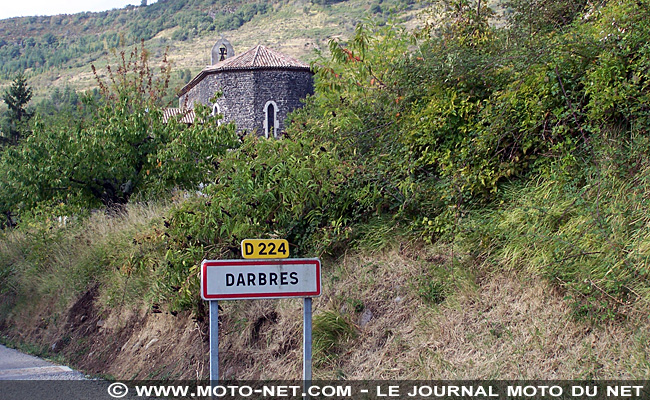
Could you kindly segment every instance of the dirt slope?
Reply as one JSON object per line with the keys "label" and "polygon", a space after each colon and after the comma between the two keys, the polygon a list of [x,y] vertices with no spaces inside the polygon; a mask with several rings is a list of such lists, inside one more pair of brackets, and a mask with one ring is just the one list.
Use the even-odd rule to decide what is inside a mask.
{"label": "dirt slope", "polygon": [[[519,274],[475,276],[453,270],[447,256],[401,249],[379,255],[351,256],[324,263],[324,295],[314,301],[314,320],[326,315],[337,315],[351,330],[351,334],[340,333],[334,325],[315,324],[315,340],[334,337],[329,351],[315,352],[314,378],[381,379],[499,379],[650,378],[650,326],[647,315],[636,313],[626,321],[607,322],[597,326],[575,320],[562,294],[544,281]],[[15,340],[31,342],[48,348],[51,354],[63,356],[85,372],[121,379],[183,378],[194,379],[209,377],[208,327],[204,311],[197,317],[189,312],[175,313],[157,309],[103,309],[97,301],[102,288],[92,287],[68,308],[66,315],[51,315],[46,303],[39,306],[41,313],[12,317],[13,326],[5,326],[2,330]],[[221,302],[220,369],[225,378],[246,379],[299,378],[301,373],[302,305],[301,300],[260,300],[253,301]],[[420,276],[428,276],[429,282],[439,280],[445,284],[438,297],[432,298],[428,292],[437,286],[423,285]]]}

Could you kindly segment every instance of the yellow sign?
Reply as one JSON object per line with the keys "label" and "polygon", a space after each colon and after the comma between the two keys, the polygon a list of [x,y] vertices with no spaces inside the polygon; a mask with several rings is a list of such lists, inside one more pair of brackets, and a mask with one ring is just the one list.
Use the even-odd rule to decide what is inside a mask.
{"label": "yellow sign", "polygon": [[289,257],[289,245],[287,240],[283,239],[244,239],[241,243],[241,249],[243,257],[247,259],[264,259],[287,258]]}

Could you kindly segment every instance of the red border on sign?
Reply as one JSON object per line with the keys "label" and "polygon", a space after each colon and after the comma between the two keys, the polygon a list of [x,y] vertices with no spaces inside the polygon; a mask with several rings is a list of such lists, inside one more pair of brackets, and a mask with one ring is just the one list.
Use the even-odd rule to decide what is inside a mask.
{"label": "red border on sign", "polygon": [[[319,259],[314,258],[310,259],[284,259],[262,260],[203,260],[201,267],[201,295],[204,300],[231,300],[254,299],[277,298],[308,297],[313,297],[320,296],[321,292],[321,263]],[[272,265],[295,265],[298,264],[314,264],[316,267],[316,281],[317,287],[316,291],[310,292],[296,292],[272,293],[255,293],[235,294],[207,295],[207,286],[205,282],[207,271],[207,267],[230,266],[249,266]]]}

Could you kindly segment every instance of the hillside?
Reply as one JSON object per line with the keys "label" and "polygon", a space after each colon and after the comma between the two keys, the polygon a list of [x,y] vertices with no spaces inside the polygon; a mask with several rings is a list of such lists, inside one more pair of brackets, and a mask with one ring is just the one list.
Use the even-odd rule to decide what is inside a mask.
{"label": "hillside", "polygon": [[[83,112],[26,124],[15,112],[14,134],[0,150],[0,339],[10,344],[66,361],[92,374],[117,379],[206,379],[208,308],[199,293],[199,270],[203,259],[240,259],[240,241],[249,238],[282,238],[288,241],[292,257],[321,257],[323,292],[313,303],[314,371],[315,378],[356,379],[650,379],[650,60],[650,0],[587,2],[580,0],[510,0],[504,23],[494,24],[495,13],[484,1],[446,0],[430,11],[438,21],[414,30],[400,22],[380,21],[358,24],[345,40],[329,42],[327,54],[317,57],[314,93],[288,117],[286,132],[279,141],[253,135],[238,136],[234,125],[210,116],[211,108],[196,105],[198,123],[162,122],[161,100],[167,93],[167,68],[140,46],[131,47],[111,70],[99,67],[97,98],[86,99]],[[301,347],[300,301],[220,301],[222,378],[299,378]],[[287,3],[273,6],[277,16],[288,10]]]}
{"label": "hillside", "polygon": [[80,92],[97,86],[90,69],[90,63],[103,67],[111,58],[112,50],[128,48],[142,39],[154,58],[159,60],[166,50],[176,72],[174,88],[179,87],[190,78],[178,75],[187,68],[194,74],[209,63],[209,52],[212,45],[222,34],[232,42],[236,52],[242,52],[257,44],[264,44],[309,62],[315,58],[314,50],[325,50],[331,37],[348,37],[357,23],[366,18],[385,18],[398,16],[407,20],[412,19],[424,4],[403,0],[388,0],[384,1],[356,0],[323,2],[299,0],[292,1],[224,0],[162,0],[147,6],[134,6],[97,13],[84,13],[69,15],[24,17],[0,20],[0,87],[5,87],[18,72],[25,72],[29,83],[35,90],[35,101],[45,98],[55,86],[64,89],[67,85]]}
{"label": "hillside", "polygon": [[[636,310],[628,323],[609,322],[597,325],[576,319],[565,292],[534,274],[510,271],[488,273],[476,263],[460,267],[450,247],[413,245],[403,242],[387,243],[382,251],[351,252],[335,260],[324,257],[323,295],[314,300],[314,379],[386,380],[391,379],[429,380],[496,379],[647,379],[650,373],[647,311]],[[42,299],[13,309],[8,327],[5,316],[0,324],[1,340],[27,351],[69,363],[89,374],[116,379],[207,379],[209,372],[206,309],[196,312],[171,310],[160,299],[141,303],[143,294],[155,283],[155,273],[134,274],[128,279],[114,268],[128,269],[126,260],[94,268],[92,273],[113,275],[113,286],[93,286],[84,290],[53,294],[83,276],[83,270],[64,268],[66,260],[77,264],[90,254],[89,261],[111,246],[127,246],[126,241],[144,237],[140,232],[157,219],[165,207],[133,207],[128,218],[107,222],[98,214],[82,232],[91,244],[52,246],[50,250],[71,255],[52,265],[57,282],[39,284]],[[220,302],[220,367],[222,379],[301,379],[302,303],[299,299]],[[446,289],[443,296],[425,278],[444,283]]]}

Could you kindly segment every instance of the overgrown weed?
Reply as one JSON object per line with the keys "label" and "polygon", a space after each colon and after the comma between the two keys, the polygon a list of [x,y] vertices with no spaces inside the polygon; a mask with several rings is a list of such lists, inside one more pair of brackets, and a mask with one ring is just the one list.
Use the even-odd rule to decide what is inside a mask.
{"label": "overgrown weed", "polygon": [[[12,304],[25,303],[26,308],[40,305],[39,298],[54,299],[56,310],[61,311],[74,299],[94,284],[102,283],[102,304],[106,307],[112,307],[119,303],[135,304],[153,298],[149,290],[155,287],[155,270],[162,252],[157,235],[163,233],[155,227],[162,225],[162,217],[168,208],[169,204],[130,204],[125,212],[116,216],[110,216],[103,213],[95,213],[85,218],[79,217],[64,224],[57,220],[45,219],[34,219],[25,227],[4,232],[0,245],[0,275],[3,281],[2,292],[3,300]],[[124,283],[130,280],[130,287]]]}
{"label": "overgrown weed", "polygon": [[[486,259],[486,265],[505,271],[523,270],[546,277],[551,283],[565,289],[566,297],[577,319],[585,319],[593,322],[623,318],[650,301],[649,268],[650,216],[650,202],[646,195],[650,187],[650,168],[641,153],[637,159],[624,138],[619,138],[617,146],[607,139],[607,147],[596,145],[593,167],[578,173],[570,179],[549,177],[527,183],[514,183],[504,188],[499,205],[476,213],[465,223],[459,236],[467,248],[475,249],[474,253]],[[637,170],[629,169],[631,163],[637,166]]]}
{"label": "overgrown weed", "polygon": [[357,334],[353,324],[337,311],[333,310],[327,310],[313,316],[313,341],[314,355],[316,359],[316,365],[318,366],[331,361],[335,358],[337,353],[342,347],[346,345],[348,340],[355,338]]}

